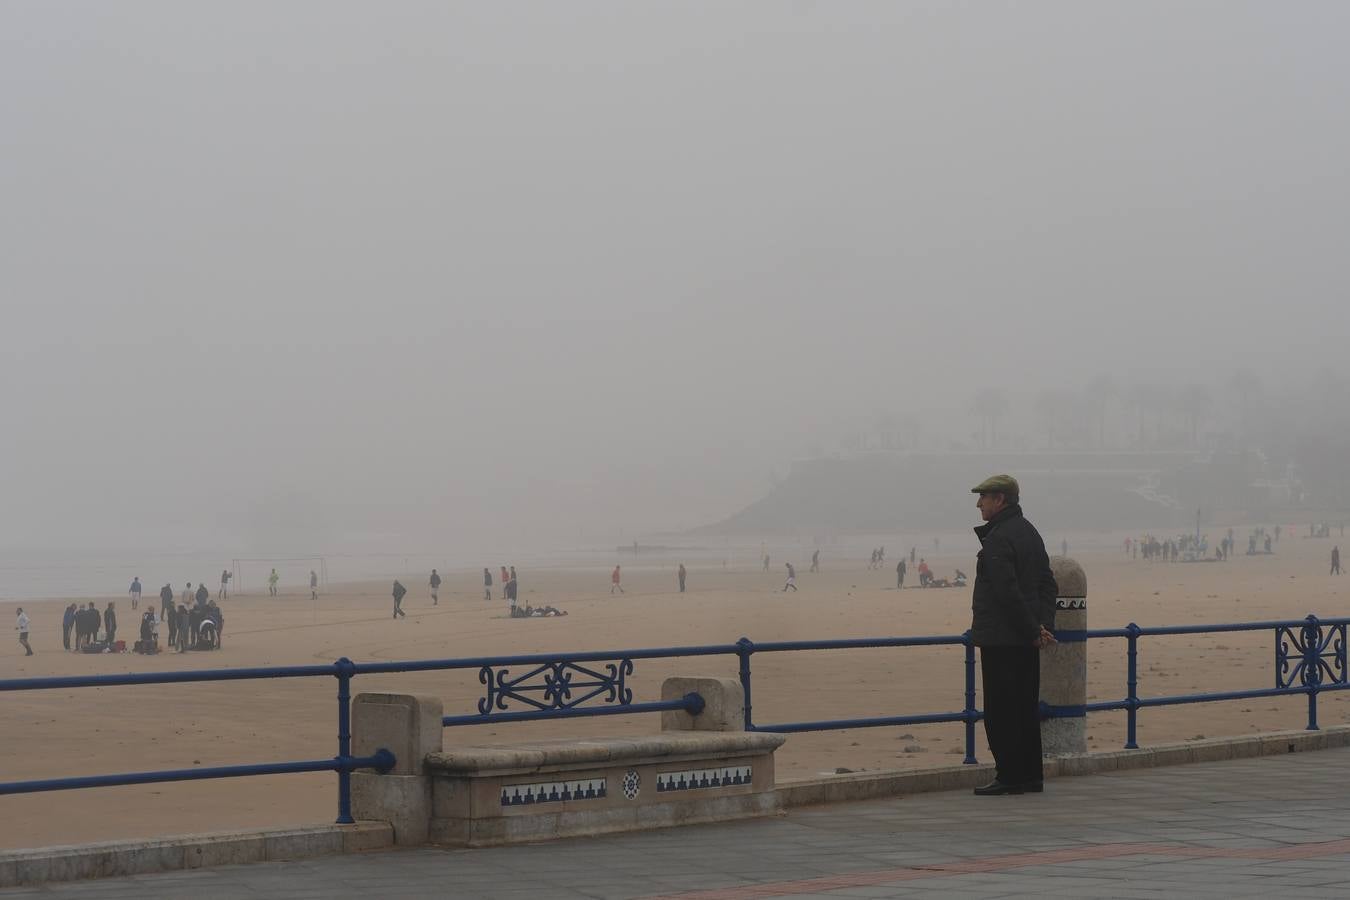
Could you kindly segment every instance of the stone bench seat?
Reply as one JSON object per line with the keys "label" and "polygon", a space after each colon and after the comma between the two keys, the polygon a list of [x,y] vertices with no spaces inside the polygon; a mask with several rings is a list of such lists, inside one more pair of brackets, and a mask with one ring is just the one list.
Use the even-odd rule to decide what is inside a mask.
{"label": "stone bench seat", "polygon": [[448,748],[427,754],[424,765],[431,784],[431,815],[427,838],[434,843],[464,846],[482,846],[735,819],[778,812],[781,804],[774,789],[773,752],[786,741],[783,735],[763,733],[667,732],[633,738],[596,738]]}
{"label": "stone bench seat", "polygon": [[[444,746],[440,699],[413,695],[362,693],[353,702],[353,754],[369,756],[382,747],[393,753],[396,763],[387,772],[357,771],[351,777],[353,810],[360,818],[391,823],[396,844],[412,845],[429,842],[458,846],[479,846],[726,820],[777,813],[782,801],[775,789],[773,752],[786,741],[783,735],[743,731],[743,694],[738,680],[677,675],[662,682],[662,699],[677,699],[696,692],[704,701],[700,712],[663,710],[660,733],[643,736]],[[468,733],[455,728],[454,738]]]}
{"label": "stone bench seat", "polygon": [[653,736],[539,741],[534,742],[453,747],[426,755],[425,764],[430,772],[458,776],[477,776],[558,772],[660,760],[668,762],[749,756],[771,753],[785,741],[782,735],[752,732],[667,732]]}

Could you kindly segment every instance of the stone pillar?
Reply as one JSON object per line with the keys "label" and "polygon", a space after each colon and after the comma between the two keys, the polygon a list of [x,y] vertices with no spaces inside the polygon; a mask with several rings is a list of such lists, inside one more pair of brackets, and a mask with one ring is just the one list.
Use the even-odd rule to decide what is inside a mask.
{"label": "stone pillar", "polygon": [[431,781],[424,763],[428,754],[442,750],[442,705],[439,698],[398,694],[360,693],[354,699],[352,705],[352,754],[358,757],[373,755],[380,747],[389,749],[396,756],[396,766],[386,775],[367,770],[352,772],[352,802],[354,819],[390,822],[393,827],[395,843],[401,846],[426,843],[431,815]]}
{"label": "stone pillar", "polygon": [[1071,712],[1071,716],[1042,720],[1041,727],[1043,753],[1049,756],[1086,753],[1087,647],[1086,577],[1081,567],[1071,558],[1055,556],[1051,558],[1051,567],[1058,585],[1054,631],[1059,641],[1040,652],[1040,697],[1042,704],[1057,708],[1062,712]]}
{"label": "stone pillar", "polygon": [[684,710],[668,710],[662,712],[662,731],[686,730],[695,731],[744,731],[744,695],[742,686],[737,679],[690,676],[678,676],[665,679],[662,686],[661,700],[677,700],[689,693],[696,693],[703,697],[705,704],[703,711],[695,716]]}

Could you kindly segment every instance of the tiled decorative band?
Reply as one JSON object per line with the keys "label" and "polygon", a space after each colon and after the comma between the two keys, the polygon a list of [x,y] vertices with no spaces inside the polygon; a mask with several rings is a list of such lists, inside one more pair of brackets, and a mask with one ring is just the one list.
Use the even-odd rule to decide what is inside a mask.
{"label": "tiled decorative band", "polygon": [[602,778],[506,785],[502,789],[500,802],[503,807],[573,801],[600,799],[606,797],[606,779]]}
{"label": "tiled decorative band", "polygon": [[655,790],[659,793],[752,784],[752,766],[733,766],[694,770],[658,772]]}

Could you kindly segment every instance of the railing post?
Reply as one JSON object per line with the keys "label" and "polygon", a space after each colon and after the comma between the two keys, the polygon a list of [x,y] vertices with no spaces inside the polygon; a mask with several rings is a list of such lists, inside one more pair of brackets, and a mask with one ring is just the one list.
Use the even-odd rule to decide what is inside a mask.
{"label": "railing post", "polygon": [[753,642],[747,637],[742,636],[737,642],[737,653],[739,660],[739,677],[743,691],[744,703],[744,728],[746,732],[754,730],[752,715],[750,655],[754,652]]}
{"label": "railing post", "polygon": [[1317,696],[1321,681],[1320,664],[1321,638],[1321,629],[1317,616],[1309,614],[1303,629],[1304,659],[1303,680],[1308,689],[1308,722],[1306,730],[1314,731],[1319,729],[1317,717]]}
{"label": "railing post", "polygon": [[350,683],[355,667],[350,659],[343,657],[334,663],[335,673],[338,680],[338,761],[340,767],[338,773],[339,784],[338,813],[337,824],[354,824],[351,807],[351,771],[348,765],[351,758],[351,704]]}
{"label": "railing post", "polygon": [[1138,705],[1137,682],[1137,644],[1140,628],[1132,622],[1126,626],[1127,639],[1127,731],[1125,749],[1138,749],[1137,738],[1137,715]]}
{"label": "railing post", "polygon": [[964,727],[965,735],[965,757],[962,764],[977,765],[977,760],[975,753],[975,723],[978,712],[975,706],[975,648],[971,639],[970,630],[963,634],[964,643],[965,687]]}

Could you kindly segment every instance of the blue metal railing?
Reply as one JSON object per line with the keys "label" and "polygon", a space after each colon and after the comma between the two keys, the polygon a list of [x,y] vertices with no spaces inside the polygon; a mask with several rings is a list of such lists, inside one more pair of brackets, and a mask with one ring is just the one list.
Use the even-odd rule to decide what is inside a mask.
{"label": "blue metal railing", "polygon": [[[1347,627],[1350,617],[1322,619],[1310,614],[1303,620],[1280,620],[1183,626],[1141,627],[1132,622],[1124,628],[1086,631],[1086,638],[1125,638],[1127,643],[1126,695],[1123,699],[1086,703],[1085,712],[1126,710],[1126,749],[1137,749],[1137,717],[1140,708],[1303,694],[1308,698],[1307,730],[1319,730],[1317,700],[1319,693],[1350,688],[1347,678]],[[1275,631],[1276,687],[1143,698],[1138,696],[1138,641],[1140,637],[1261,631]],[[1050,716],[1076,714],[1051,710]]]}
{"label": "blue metal railing", "polygon": [[[627,681],[634,671],[633,660],[735,655],[744,696],[745,730],[785,733],[956,722],[964,723],[965,764],[975,764],[975,724],[984,717],[976,705],[975,648],[968,634],[756,643],[747,638],[728,644],[569,653],[361,663],[342,658],[332,664],[0,680],[0,692],[105,686],[334,676],[338,683],[338,748],[333,758],[0,783],[0,795],[109,786],[334,770],[338,776],[338,823],[352,823],[350,773],[360,768],[388,772],[397,762],[386,748],[364,757],[351,756],[351,680],[362,675],[477,669],[484,691],[476,714],[443,716],[443,727],[684,710],[698,716],[705,702],[697,693],[660,701],[635,702]],[[1081,707],[1041,707],[1044,718],[1073,717],[1098,712],[1124,710],[1127,716],[1126,749],[1137,749],[1137,717],[1141,708],[1262,697],[1306,695],[1308,704],[1308,729],[1317,730],[1317,695],[1347,688],[1347,618],[1324,619],[1309,615],[1306,619],[1145,628],[1132,623],[1123,628],[1058,633],[1062,642],[1125,638],[1127,667],[1125,698],[1088,703]],[[964,658],[964,705],[954,711],[756,725],[753,718],[751,656],[766,653],[913,647],[961,646]],[[1141,698],[1138,693],[1138,642],[1141,637],[1255,631],[1275,631],[1276,686],[1265,688]]]}

